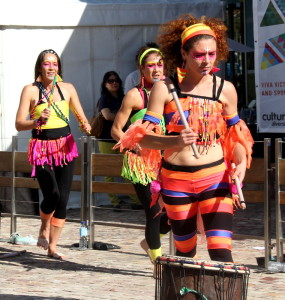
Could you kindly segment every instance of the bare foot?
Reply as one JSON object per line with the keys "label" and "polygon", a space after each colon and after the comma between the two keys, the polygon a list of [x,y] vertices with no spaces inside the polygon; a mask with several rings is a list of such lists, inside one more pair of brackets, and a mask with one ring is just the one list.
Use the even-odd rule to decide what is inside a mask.
{"label": "bare foot", "polygon": [[42,237],[38,237],[37,246],[42,249],[45,250],[47,250],[49,245],[49,243],[47,239]]}
{"label": "bare foot", "polygon": [[42,220],[42,221],[39,233],[38,239],[37,246],[42,249],[47,250],[49,245],[49,241],[50,225],[50,220]]}
{"label": "bare foot", "polygon": [[64,255],[60,253],[55,252],[53,253],[48,253],[48,256],[55,259],[62,260],[66,257]]}
{"label": "bare foot", "polygon": [[152,263],[154,263],[150,255],[149,251],[149,247],[147,242],[146,239],[143,239],[140,243],[140,245],[144,251],[145,251]]}

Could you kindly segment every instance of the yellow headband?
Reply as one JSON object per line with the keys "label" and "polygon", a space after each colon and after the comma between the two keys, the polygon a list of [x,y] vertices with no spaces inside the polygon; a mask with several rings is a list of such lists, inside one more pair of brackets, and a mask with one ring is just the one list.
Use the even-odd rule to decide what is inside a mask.
{"label": "yellow headband", "polygon": [[202,23],[198,23],[188,27],[182,32],[181,36],[181,40],[182,46],[184,45],[186,41],[193,37],[197,35],[204,34],[210,35],[216,38],[216,36],[215,34],[210,27]]}
{"label": "yellow headband", "polygon": [[139,59],[139,65],[142,65],[142,61],[146,54],[152,51],[153,51],[157,52],[161,54],[160,50],[156,48],[148,48],[148,49],[144,51],[141,55]]}

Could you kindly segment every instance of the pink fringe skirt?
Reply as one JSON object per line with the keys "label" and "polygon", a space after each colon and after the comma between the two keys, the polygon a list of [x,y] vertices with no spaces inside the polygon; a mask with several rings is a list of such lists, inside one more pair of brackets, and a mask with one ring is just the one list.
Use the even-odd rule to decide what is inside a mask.
{"label": "pink fringe skirt", "polygon": [[35,177],[36,166],[41,165],[47,164],[51,166],[51,168],[54,166],[60,166],[67,165],[69,161],[70,163],[74,158],[78,157],[78,152],[76,144],[72,135],[70,133],[68,136],[53,140],[41,140],[33,138],[30,139],[28,147],[28,159],[29,163],[33,166],[31,177]]}

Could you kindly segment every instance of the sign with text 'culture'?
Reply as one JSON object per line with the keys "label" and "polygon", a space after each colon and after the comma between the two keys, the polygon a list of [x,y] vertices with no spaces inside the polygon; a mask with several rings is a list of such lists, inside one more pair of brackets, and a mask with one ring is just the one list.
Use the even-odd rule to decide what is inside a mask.
{"label": "sign with text 'culture'", "polygon": [[253,0],[254,31],[255,49],[255,75],[256,87],[257,109],[257,127],[260,132],[285,133],[285,0]]}

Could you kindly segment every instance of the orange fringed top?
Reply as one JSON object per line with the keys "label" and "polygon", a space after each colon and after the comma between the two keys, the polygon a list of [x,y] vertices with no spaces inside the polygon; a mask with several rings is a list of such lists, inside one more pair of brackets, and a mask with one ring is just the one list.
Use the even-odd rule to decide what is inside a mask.
{"label": "orange fringed top", "polygon": [[[252,148],[254,141],[248,128],[244,121],[240,119],[236,124],[229,127],[227,125],[225,117],[223,115],[223,107],[221,102],[201,97],[189,96],[179,98],[180,103],[190,128],[199,135],[199,139],[197,140],[197,144],[206,147],[219,142],[222,145],[225,159],[229,167],[234,159],[233,155],[235,144],[240,143],[245,148],[247,159],[247,168],[249,168],[251,162]],[[164,113],[168,133],[175,132],[180,132],[184,127],[182,123],[174,101],[171,101],[165,106]]]}
{"label": "orange fringed top", "polygon": [[221,134],[220,138],[223,149],[225,159],[229,167],[232,160],[233,162],[234,158],[233,155],[234,149],[237,143],[240,143],[244,148],[246,152],[247,160],[247,168],[250,168],[251,163],[252,159],[252,147],[254,143],[254,141],[250,132],[247,126],[244,121],[240,118],[239,122],[234,125],[230,127],[225,129]]}
{"label": "orange fringed top", "polygon": [[[199,144],[206,147],[219,142],[222,146],[225,160],[228,166],[231,166],[231,162],[234,161],[234,149],[237,143],[239,143],[245,148],[247,159],[247,168],[249,168],[252,160],[252,148],[254,141],[248,128],[244,121],[240,119],[235,125],[228,127],[222,113],[222,106],[220,102],[206,100],[205,103],[189,101],[192,98],[188,97],[181,102],[184,112],[191,111],[187,117],[189,125],[194,131],[198,132],[200,139]],[[146,121],[139,120],[132,124],[114,148],[120,148],[121,153],[125,149],[134,150],[142,158],[145,165],[150,169],[158,173],[162,157],[160,150],[146,149],[140,149],[139,144],[140,140],[147,134],[153,131],[158,134],[163,134],[162,128],[159,125]],[[180,118],[179,113],[175,111],[167,123],[166,127],[170,133],[172,131],[178,132],[184,128],[180,123]],[[169,111],[169,107],[166,106],[165,112],[166,116]]]}

